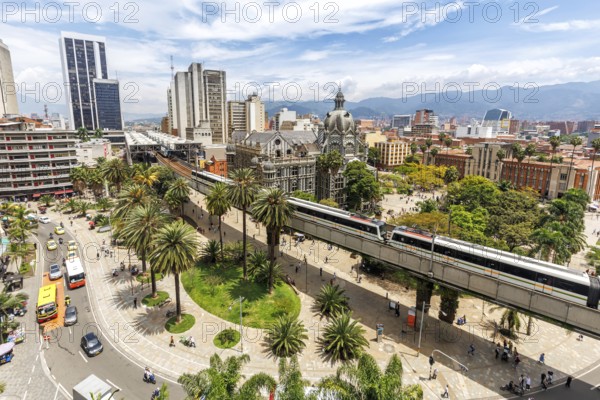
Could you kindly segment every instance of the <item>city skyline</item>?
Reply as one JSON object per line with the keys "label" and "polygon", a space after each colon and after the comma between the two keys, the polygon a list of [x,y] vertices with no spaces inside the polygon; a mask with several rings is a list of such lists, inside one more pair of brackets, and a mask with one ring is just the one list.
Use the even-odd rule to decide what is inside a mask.
{"label": "city skyline", "polygon": [[[539,85],[599,80],[598,58],[589,52],[597,46],[599,39],[591,33],[596,20],[584,18],[598,10],[598,5],[580,1],[575,4],[558,1],[546,7],[501,1],[478,7],[453,2],[434,13],[413,8],[422,3],[405,2],[401,5],[386,0],[382,0],[363,10],[358,2],[332,3],[297,2],[303,18],[294,23],[293,6],[274,8],[271,23],[267,8],[259,9],[263,16],[255,22],[249,3],[238,3],[238,15],[209,7],[210,3],[194,3],[183,5],[136,4],[127,9],[121,4],[119,12],[109,2],[98,2],[100,17],[89,8],[75,8],[70,23],[68,10],[61,10],[60,18],[41,7],[36,24],[33,16],[20,9],[4,13],[5,22],[0,29],[0,36],[11,49],[16,82],[22,88],[62,81],[56,41],[62,29],[105,36],[109,42],[110,74],[120,79],[125,113],[151,113],[165,115],[167,108],[164,93],[170,82],[170,56],[173,54],[175,70],[182,70],[192,62],[204,62],[207,68],[227,71],[229,100],[243,100],[248,93],[242,90],[248,82],[258,82],[265,103],[273,99],[295,98],[299,86],[304,101],[329,97],[333,89],[328,84],[340,84],[347,98],[356,101],[375,96],[402,97],[403,84],[411,81],[427,91],[452,82],[466,89],[470,83],[508,85],[532,82]],[[66,103],[64,99],[49,103],[50,111],[57,104]],[[271,97],[269,81],[278,83]],[[235,2],[227,2],[229,10],[235,9]],[[436,10],[435,3],[430,3],[427,10]],[[494,17],[494,10],[501,10],[501,17]]]}

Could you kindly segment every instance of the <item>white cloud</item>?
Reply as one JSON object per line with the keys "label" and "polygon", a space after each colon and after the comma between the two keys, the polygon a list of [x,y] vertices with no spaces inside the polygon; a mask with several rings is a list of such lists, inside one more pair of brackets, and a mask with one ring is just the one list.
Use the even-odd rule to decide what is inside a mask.
{"label": "white cloud", "polygon": [[561,22],[549,23],[544,23],[526,24],[520,25],[526,30],[536,32],[562,32],[575,31],[597,29],[600,24],[600,18],[595,20],[573,20]]}

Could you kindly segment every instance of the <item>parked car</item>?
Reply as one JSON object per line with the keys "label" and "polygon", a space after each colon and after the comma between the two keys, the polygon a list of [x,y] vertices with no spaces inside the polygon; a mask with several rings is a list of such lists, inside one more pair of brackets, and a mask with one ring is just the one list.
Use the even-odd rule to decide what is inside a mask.
{"label": "parked car", "polygon": [[100,354],[103,350],[103,346],[98,338],[95,333],[91,332],[84,335],[81,339],[81,346],[85,353],[90,357]]}
{"label": "parked car", "polygon": [[28,214],[25,218],[30,221],[37,221],[38,217],[36,214]]}
{"label": "parked car", "polygon": [[59,265],[57,264],[54,264],[50,265],[50,272],[49,276],[50,280],[56,280],[62,278],[62,271]]}
{"label": "parked car", "polygon": [[62,235],[65,234],[65,231],[63,227],[57,226],[54,228],[54,232],[58,235]]}
{"label": "parked car", "polygon": [[68,306],[66,309],[65,313],[64,322],[64,326],[68,326],[75,325],[77,322],[77,310],[76,306]]}
{"label": "parked car", "polygon": [[51,251],[54,250],[56,250],[58,246],[57,245],[56,241],[52,240],[49,240],[46,244],[47,249]]}
{"label": "parked car", "polygon": [[41,223],[46,224],[50,223],[51,222],[49,217],[43,216],[41,217],[40,217],[38,221]]}

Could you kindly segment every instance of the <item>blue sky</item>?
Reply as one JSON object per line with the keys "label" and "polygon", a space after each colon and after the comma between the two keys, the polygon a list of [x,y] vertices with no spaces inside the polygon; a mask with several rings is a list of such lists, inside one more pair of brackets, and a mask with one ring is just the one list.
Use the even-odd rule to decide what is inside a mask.
{"label": "blue sky", "polygon": [[76,4],[70,9],[63,3],[28,3],[27,10],[19,3],[3,3],[0,37],[10,48],[17,85],[32,90],[39,83],[40,102],[23,107],[29,111],[48,103],[50,110],[61,108],[64,103],[42,89],[51,82],[63,83],[57,42],[61,31],[79,32],[106,37],[110,78],[118,75],[125,95],[131,99],[122,106],[126,114],[164,114],[166,110],[166,92],[170,79],[170,55],[174,57],[175,70],[185,70],[192,61],[203,62],[206,68],[226,70],[230,99],[258,90],[265,101],[285,99],[321,100],[334,90],[334,84],[340,84],[348,100],[356,101],[370,97],[401,97],[409,81],[411,90],[418,87],[430,90],[450,84],[464,88],[493,84],[506,85],[533,83],[540,85],[600,79],[600,36],[597,32],[600,21],[600,2],[587,0],[530,2],[526,1],[473,1],[403,2],[391,0],[349,1],[302,0],[273,2],[227,1],[227,9],[237,11],[226,15],[221,2],[201,2],[189,0],[173,2],[151,0],[143,2],[98,1]]}

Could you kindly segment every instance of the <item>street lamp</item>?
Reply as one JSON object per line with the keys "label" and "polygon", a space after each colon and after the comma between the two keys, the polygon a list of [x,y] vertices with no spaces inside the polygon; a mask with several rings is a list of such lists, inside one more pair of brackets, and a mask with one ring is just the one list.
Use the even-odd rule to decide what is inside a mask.
{"label": "street lamp", "polygon": [[243,346],[243,334],[242,315],[242,303],[244,299],[244,297],[240,296],[239,300],[240,302],[240,337],[241,351],[242,355],[244,351]]}
{"label": "street lamp", "polygon": [[111,394],[109,398],[107,399],[109,400],[113,398],[114,394],[115,394],[121,390],[118,388],[116,388]]}

